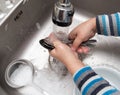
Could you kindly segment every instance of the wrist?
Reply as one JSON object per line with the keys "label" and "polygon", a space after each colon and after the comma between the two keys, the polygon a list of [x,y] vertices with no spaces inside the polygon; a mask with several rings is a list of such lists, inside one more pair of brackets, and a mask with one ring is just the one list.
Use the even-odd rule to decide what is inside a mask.
{"label": "wrist", "polygon": [[72,61],[67,64],[65,64],[67,68],[72,75],[81,68],[83,68],[85,66],[79,59],[75,59],[77,60]]}
{"label": "wrist", "polygon": [[97,32],[96,31],[96,18],[93,18],[91,19],[92,23],[93,31]]}
{"label": "wrist", "polygon": [[88,21],[91,23],[91,28],[95,34],[96,32],[96,18],[94,18],[96,17],[92,18]]}

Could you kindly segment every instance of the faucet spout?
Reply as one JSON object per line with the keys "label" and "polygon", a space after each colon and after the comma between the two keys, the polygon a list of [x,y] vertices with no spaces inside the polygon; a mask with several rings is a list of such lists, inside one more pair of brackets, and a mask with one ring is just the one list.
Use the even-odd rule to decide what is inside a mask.
{"label": "faucet spout", "polygon": [[70,3],[70,0],[59,0],[60,4],[61,3],[67,4]]}
{"label": "faucet spout", "polygon": [[63,26],[64,27],[68,26],[72,23],[73,13],[74,15],[74,10],[73,6],[70,1],[71,0],[59,0],[55,5],[53,11],[52,17],[53,23],[59,26]]}

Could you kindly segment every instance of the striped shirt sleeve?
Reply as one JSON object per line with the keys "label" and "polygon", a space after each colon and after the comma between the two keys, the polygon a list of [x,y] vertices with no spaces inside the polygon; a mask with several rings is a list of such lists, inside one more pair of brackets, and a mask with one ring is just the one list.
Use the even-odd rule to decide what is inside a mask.
{"label": "striped shirt sleeve", "polygon": [[120,92],[115,88],[108,83],[110,82],[108,82],[100,76],[96,74],[92,68],[88,66],[86,66],[84,67],[79,70],[73,75],[73,79],[76,85],[80,91],[81,93],[81,95],[120,95]]}
{"label": "striped shirt sleeve", "polygon": [[100,34],[108,36],[120,36],[120,13],[119,12],[114,14],[108,15],[98,15],[96,18],[96,22],[97,30],[98,34]]}

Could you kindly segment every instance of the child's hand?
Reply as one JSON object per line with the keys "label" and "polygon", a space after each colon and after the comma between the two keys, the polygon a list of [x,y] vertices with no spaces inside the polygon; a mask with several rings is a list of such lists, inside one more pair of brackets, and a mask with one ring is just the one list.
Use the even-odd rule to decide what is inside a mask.
{"label": "child's hand", "polygon": [[76,52],[72,50],[69,46],[63,43],[57,39],[52,40],[53,42],[53,44],[55,48],[53,50],[49,51],[51,55],[52,56],[62,62],[68,69],[71,74],[73,74],[79,69],[85,65],[80,61]]}
{"label": "child's hand", "polygon": [[96,32],[96,18],[93,18],[81,24],[77,27],[69,34],[69,38],[73,40],[74,40],[72,47],[73,50],[76,50],[80,53],[85,53],[89,51],[89,48],[85,47],[79,47],[81,43],[88,40],[94,36]]}
{"label": "child's hand", "polygon": [[58,40],[55,40],[53,43],[53,44],[55,48],[56,49],[54,49],[51,51],[50,52],[51,55],[59,60],[66,65],[72,63],[73,63],[79,60],[76,52],[74,51],[67,45]]}

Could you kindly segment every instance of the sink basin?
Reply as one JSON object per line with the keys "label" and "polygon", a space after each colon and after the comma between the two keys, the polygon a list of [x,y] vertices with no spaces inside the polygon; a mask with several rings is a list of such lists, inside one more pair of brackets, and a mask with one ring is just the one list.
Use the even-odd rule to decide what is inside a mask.
{"label": "sink basin", "polygon": [[[14,11],[11,12],[0,26],[0,95],[35,95],[35,89],[31,88],[31,87],[20,89],[14,89],[7,85],[7,84],[4,77],[5,75],[5,71],[7,67],[11,62],[12,61],[18,59],[24,59],[28,60],[33,64],[35,68],[38,73],[36,74],[36,78],[35,82],[38,86],[43,88],[49,92],[52,87],[46,88],[46,83],[44,86],[42,79],[40,82],[41,77],[39,74],[43,69],[47,69],[49,68],[48,61],[49,55],[48,51],[39,44],[39,40],[43,38],[48,36],[53,30],[52,28],[53,26],[51,18],[51,15],[54,3],[57,1],[55,0],[22,0],[17,6]],[[87,0],[71,0],[71,1],[75,8],[75,14],[74,16],[72,25],[70,26],[70,30],[71,30],[76,26],[82,22],[86,21],[86,20],[99,14],[103,14],[105,13],[110,14],[119,11],[120,9],[119,5],[120,1],[110,0],[112,1],[104,0],[91,0],[93,1]],[[60,84],[64,84],[59,88],[57,88],[58,86],[57,87],[55,83],[53,88],[56,87],[57,89],[51,90],[51,91],[50,95],[55,95],[58,91],[57,95],[62,95],[64,94],[59,94],[58,90],[59,91],[62,92],[62,88],[67,89],[67,91],[64,95],[73,95],[74,84],[72,80],[72,77],[69,73],[67,76],[62,78],[57,85]],[[94,56],[89,56],[83,60],[88,64],[89,64],[88,61]],[[102,46],[100,46],[95,50],[101,52],[100,50],[105,50],[100,48]],[[120,61],[118,57],[119,56],[115,56],[117,61],[112,61],[114,62],[118,62]],[[100,41],[100,39],[98,36],[94,38]],[[113,55],[115,53],[119,54],[120,52],[115,52],[113,50]],[[47,76],[44,78],[49,78],[49,74],[44,76]],[[115,63],[117,68],[118,66],[119,68],[119,64]],[[117,46],[112,48],[116,48],[120,47],[120,45]],[[119,38],[115,38],[116,39],[119,43]],[[110,55],[110,51],[107,51],[107,55],[109,53]],[[90,65],[93,66],[92,62],[91,61]],[[109,63],[106,59],[107,64]],[[56,80],[52,80],[53,82]],[[101,40],[104,41],[106,40]]]}

